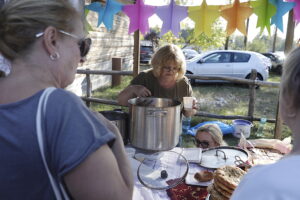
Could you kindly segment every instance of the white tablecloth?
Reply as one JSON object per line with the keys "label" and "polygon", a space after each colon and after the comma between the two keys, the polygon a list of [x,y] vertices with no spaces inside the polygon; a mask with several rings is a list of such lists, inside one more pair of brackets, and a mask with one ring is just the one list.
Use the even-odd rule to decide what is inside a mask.
{"label": "white tablecloth", "polygon": [[[166,190],[156,190],[150,189],[146,187],[141,184],[137,177],[137,170],[140,164],[140,162],[132,157],[133,156],[132,151],[128,156],[129,159],[131,164],[132,172],[134,176],[134,183],[133,200],[168,200],[170,199],[167,194]],[[186,179],[186,180],[192,184],[193,184],[193,175],[194,175],[195,171],[200,171],[198,170],[204,169],[203,168],[196,164],[190,164],[189,174],[188,175]],[[176,148],[171,151],[182,152],[180,148]],[[210,183],[204,183],[205,186]],[[191,176],[192,176],[192,177],[188,177]]]}
{"label": "white tablecloth", "polygon": [[140,163],[140,162],[136,160],[133,158],[129,157],[130,162],[131,164],[132,170],[134,177],[134,185],[133,198],[131,199],[136,200],[160,200],[158,199],[164,200],[168,200],[169,198],[165,190],[153,190],[146,187],[141,184],[137,177],[137,170]]}

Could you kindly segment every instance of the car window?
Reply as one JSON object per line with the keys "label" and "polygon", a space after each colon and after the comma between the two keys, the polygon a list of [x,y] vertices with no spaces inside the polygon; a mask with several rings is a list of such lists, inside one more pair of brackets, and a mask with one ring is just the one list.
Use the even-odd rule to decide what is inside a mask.
{"label": "car window", "polygon": [[141,46],[141,49],[139,50],[144,51],[153,52],[153,48],[150,46]]}
{"label": "car window", "polygon": [[230,62],[230,59],[231,53],[223,52],[219,52],[217,53],[213,53],[208,55],[203,58],[203,62],[206,63],[226,63]]}
{"label": "car window", "polygon": [[233,58],[234,62],[248,62],[250,58],[250,54],[240,53],[234,53],[234,60]]}
{"label": "car window", "polygon": [[268,53],[263,53],[263,55],[269,58],[273,61],[277,60],[275,59],[277,58],[273,55]]}

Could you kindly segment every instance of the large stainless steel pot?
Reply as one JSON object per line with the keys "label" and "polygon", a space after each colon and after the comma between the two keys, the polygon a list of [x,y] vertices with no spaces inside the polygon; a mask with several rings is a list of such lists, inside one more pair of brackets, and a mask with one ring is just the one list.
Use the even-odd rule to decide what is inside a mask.
{"label": "large stainless steel pot", "polygon": [[159,151],[164,150],[169,150],[173,148],[177,145],[179,140],[179,136],[181,132],[181,116],[180,118],[181,103],[175,100],[163,98],[135,98],[128,101],[131,106],[131,116],[130,141],[132,146],[142,149],[147,150]]}
{"label": "large stainless steel pot", "polygon": [[128,143],[129,135],[129,114],[118,109],[116,109],[112,111],[100,111],[100,113],[114,124],[116,125],[119,130],[121,135],[123,139],[123,141],[125,145]]}

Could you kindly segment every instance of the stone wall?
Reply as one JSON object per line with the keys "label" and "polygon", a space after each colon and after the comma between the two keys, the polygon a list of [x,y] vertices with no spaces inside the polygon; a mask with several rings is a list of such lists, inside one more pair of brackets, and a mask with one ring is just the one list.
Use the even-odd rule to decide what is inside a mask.
{"label": "stone wall", "polygon": [[[126,15],[121,12],[114,16],[114,21],[113,30],[108,31],[102,23],[98,28],[97,25],[98,15],[94,12],[90,11],[87,17],[87,20],[93,29],[93,30],[88,32],[92,40],[92,47],[87,57],[87,61],[81,66],[77,69],[105,70],[112,70],[112,57],[122,57],[122,70],[132,70],[133,58],[133,47],[134,45],[133,34],[128,35],[129,19]],[[74,82],[67,89],[75,93],[80,96],[84,95],[86,92],[86,82],[85,75],[77,74]],[[92,86],[92,90],[111,84],[111,75],[91,75]]]}

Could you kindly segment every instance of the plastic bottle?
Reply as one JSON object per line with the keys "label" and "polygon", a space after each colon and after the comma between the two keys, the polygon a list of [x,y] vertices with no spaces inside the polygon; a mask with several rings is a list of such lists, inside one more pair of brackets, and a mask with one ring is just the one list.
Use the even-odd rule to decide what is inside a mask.
{"label": "plastic bottle", "polygon": [[187,134],[189,129],[190,129],[191,117],[187,117],[183,116],[182,123],[182,134]]}
{"label": "plastic bottle", "polygon": [[266,118],[261,118],[260,121],[259,126],[257,130],[256,135],[258,137],[263,137],[264,135],[263,129],[264,129],[265,124],[267,120]]}
{"label": "plastic bottle", "polygon": [[183,135],[187,134],[189,129],[190,129],[190,127],[191,117],[187,117],[183,116],[182,121],[182,132],[179,137],[179,142],[177,146],[182,147],[183,147]]}

